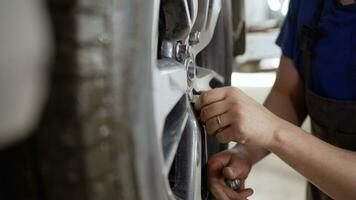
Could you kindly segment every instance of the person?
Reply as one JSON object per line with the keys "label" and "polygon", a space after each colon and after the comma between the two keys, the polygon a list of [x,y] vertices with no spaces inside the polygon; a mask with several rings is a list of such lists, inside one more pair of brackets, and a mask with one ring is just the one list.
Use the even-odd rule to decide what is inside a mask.
{"label": "person", "polygon": [[[202,94],[195,106],[209,134],[214,135],[219,142],[224,143],[234,141],[239,143],[236,147],[213,156],[208,163],[208,178],[211,192],[218,200],[239,199],[245,199],[254,193],[251,188],[245,188],[244,183],[253,165],[271,152],[275,154],[305,177],[309,181],[307,193],[307,200],[327,200],[331,199],[346,200],[356,199],[356,58],[356,3],[352,0],[291,0],[288,13],[277,42],[283,53],[274,86],[263,106],[257,103],[237,88],[222,88],[209,91]],[[308,134],[299,127],[309,113],[312,123],[312,134]],[[238,179],[242,182],[241,187],[235,191],[229,188],[225,183],[225,178],[233,180]]]}

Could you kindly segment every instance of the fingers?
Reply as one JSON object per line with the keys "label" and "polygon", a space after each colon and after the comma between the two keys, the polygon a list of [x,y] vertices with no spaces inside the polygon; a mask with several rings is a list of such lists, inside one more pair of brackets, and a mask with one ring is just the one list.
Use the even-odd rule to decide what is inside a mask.
{"label": "fingers", "polygon": [[231,124],[233,119],[229,112],[221,115],[219,115],[210,119],[206,122],[206,129],[208,133],[208,134],[212,135],[216,133],[217,131],[230,125]]}
{"label": "fingers", "polygon": [[253,194],[253,190],[249,188],[248,189],[244,189],[237,191],[235,191],[228,187],[223,183],[221,181],[217,181],[211,184],[210,191],[212,192],[216,199],[221,200],[226,200],[224,199],[233,200],[245,200],[250,196]]}
{"label": "fingers", "polygon": [[[239,160],[235,159],[231,159],[231,160],[222,171],[224,177],[228,179],[233,180],[237,179],[241,180],[241,185],[243,186],[245,178],[246,180],[251,169],[251,163],[245,159]],[[242,167],[243,166],[245,167]]]}
{"label": "fingers", "polygon": [[217,200],[230,200],[230,199],[223,191],[223,190],[218,187],[219,186],[213,185],[210,189],[211,192]]}
{"label": "fingers", "polygon": [[199,101],[197,101],[194,107],[195,107],[195,109],[199,111],[204,107],[215,102],[221,101],[225,99],[228,88],[217,88],[219,89],[210,90],[212,91],[205,92],[200,95]]}
{"label": "fingers", "polygon": [[223,170],[223,174],[225,178],[232,180],[234,180],[238,178],[240,174],[239,174],[236,169],[234,172],[233,168],[234,167],[230,165],[230,166],[224,168]]}
{"label": "fingers", "polygon": [[242,158],[236,157],[234,159],[234,155],[229,152],[222,152],[211,157],[208,162],[208,179],[210,183],[214,183],[218,181],[218,180],[231,179],[229,180],[239,179],[241,182],[241,186],[243,186],[239,188],[243,189],[244,187],[244,180],[247,179],[249,173],[251,169],[251,163],[247,160]]}
{"label": "fingers", "polygon": [[221,178],[221,172],[225,166],[227,166],[230,162],[231,158],[231,154],[225,153],[220,153],[211,157],[208,162],[208,177],[219,178]]}
{"label": "fingers", "polygon": [[238,179],[241,180],[245,180],[247,177],[249,172],[249,168],[248,170],[240,169],[239,167],[239,164],[237,162],[233,163],[233,162],[228,165],[230,166],[228,166],[223,169],[223,173],[224,177],[229,179],[232,180]]}
{"label": "fingers", "polygon": [[[209,187],[211,191],[218,200],[223,199],[233,199],[240,200],[240,199],[244,200],[253,193],[252,189],[244,189],[244,183],[249,173],[251,168],[251,164],[246,160],[236,155],[229,151],[225,151],[217,154],[211,157],[208,162],[208,175]],[[236,179],[241,180],[241,185],[239,189],[235,191],[226,185],[225,180],[226,178],[231,180]]]}
{"label": "fingers", "polygon": [[203,123],[205,123],[210,119],[217,116],[227,112],[229,109],[229,105],[227,101],[225,100],[226,101],[221,101],[214,103],[211,104],[207,106],[202,108],[200,114],[200,118]]}
{"label": "fingers", "polygon": [[236,136],[234,128],[231,126],[230,126],[226,128],[217,133],[216,134],[215,136],[218,142],[224,144],[226,144],[232,141],[234,141]]}

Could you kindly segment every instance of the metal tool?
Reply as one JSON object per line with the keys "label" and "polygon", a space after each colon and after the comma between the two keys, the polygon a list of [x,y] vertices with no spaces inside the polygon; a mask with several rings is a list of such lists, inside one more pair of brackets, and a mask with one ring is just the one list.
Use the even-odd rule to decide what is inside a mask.
{"label": "metal tool", "polygon": [[235,190],[239,189],[241,185],[241,181],[238,179],[231,180],[229,179],[225,179],[225,182],[227,186],[228,186],[233,190]]}
{"label": "metal tool", "polygon": [[199,99],[200,95],[193,95],[193,97],[191,101],[194,105]]}
{"label": "metal tool", "polygon": [[224,82],[224,78],[220,75],[215,72],[215,71],[208,69],[196,66],[196,74],[193,80],[191,80],[192,82],[192,86],[196,92],[200,93],[203,92],[211,90],[212,88],[210,84],[214,79],[218,81],[219,83],[223,84]]}
{"label": "metal tool", "polygon": [[210,83],[214,80],[215,80],[223,85],[224,81],[223,77],[212,70],[203,68],[202,67],[194,66],[193,70],[195,71],[191,73],[192,75],[190,79],[191,83],[191,90],[190,99],[191,103],[195,104],[199,98],[200,94],[207,91],[208,91],[214,88],[212,88]]}

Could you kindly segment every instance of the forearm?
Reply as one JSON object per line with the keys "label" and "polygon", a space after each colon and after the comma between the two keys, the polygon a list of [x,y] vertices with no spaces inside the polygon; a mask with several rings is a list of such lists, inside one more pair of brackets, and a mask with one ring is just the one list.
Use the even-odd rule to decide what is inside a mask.
{"label": "forearm", "polygon": [[[280,91],[278,87],[274,87],[270,93],[264,104],[264,106],[274,114],[279,117],[297,126],[301,126],[307,115],[307,113],[304,107],[304,95],[303,97],[291,97],[284,93]],[[293,99],[294,98],[294,102]]]}
{"label": "forearm", "polygon": [[244,158],[248,160],[252,165],[256,163],[262,159],[270,153],[267,149],[259,147],[259,146],[247,144],[245,145],[241,145],[237,144],[234,148],[233,151],[237,153],[239,156]]}
{"label": "forearm", "polygon": [[[300,126],[306,115],[305,113],[297,114],[295,111],[294,105],[291,100],[280,92],[279,92],[277,88],[273,88],[263,105],[273,113],[281,118],[286,120],[298,126]],[[269,154],[268,150],[258,146],[252,145],[236,145],[237,151],[238,152],[249,158],[253,165],[262,159]]]}
{"label": "forearm", "polygon": [[356,199],[356,190],[354,189],[356,185],[356,153],[338,148],[322,141],[291,124],[283,121],[280,126],[274,134],[274,136],[267,148],[278,156],[296,170],[306,177],[311,182],[327,194],[335,199],[347,200]]}

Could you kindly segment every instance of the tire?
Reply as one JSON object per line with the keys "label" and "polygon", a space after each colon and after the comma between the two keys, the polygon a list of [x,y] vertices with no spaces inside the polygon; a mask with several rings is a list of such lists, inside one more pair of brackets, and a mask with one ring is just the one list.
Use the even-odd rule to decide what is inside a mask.
{"label": "tire", "polygon": [[[0,160],[4,170],[0,171],[1,199],[52,200],[74,199],[79,200],[131,200],[202,199],[206,198],[201,178],[205,176],[202,166],[207,162],[207,149],[213,149],[211,144],[206,144],[206,135],[202,130],[192,108],[187,90],[187,67],[191,63],[170,58],[159,59],[161,39],[159,22],[163,19],[159,14],[163,6],[167,14],[172,14],[164,20],[166,31],[172,30],[171,41],[178,42],[189,35],[187,28],[175,29],[174,18],[176,8],[186,8],[182,1],[170,0],[160,1],[134,0],[72,1],[47,0],[52,22],[56,50],[52,65],[51,90],[40,123],[31,138],[1,152]],[[216,70],[224,76],[228,85],[230,81],[232,53],[230,30],[231,19],[227,4],[223,4],[223,11],[220,17],[212,44],[200,55],[201,65],[210,67],[217,66]],[[207,60],[219,48],[224,48],[224,53]],[[213,61],[224,62],[220,66]]]}
{"label": "tire", "polygon": [[55,47],[55,53],[51,67],[51,80],[50,93],[42,114],[42,118],[37,128],[33,132],[31,138],[1,152],[0,157],[2,169],[0,177],[1,187],[0,199],[25,200],[94,200],[137,199],[134,180],[133,162],[130,156],[134,153],[129,147],[132,142],[127,120],[120,120],[124,115],[124,110],[117,109],[118,105],[123,105],[127,100],[116,95],[128,95],[129,92],[120,81],[130,82],[121,70],[125,70],[124,64],[130,65],[128,59],[116,60],[124,54],[114,55],[121,42],[114,35],[119,34],[128,35],[129,28],[125,31],[118,29],[122,16],[112,16],[117,12],[123,12],[123,6],[129,6],[130,3],[121,0],[109,1],[70,1],[47,0]]}

